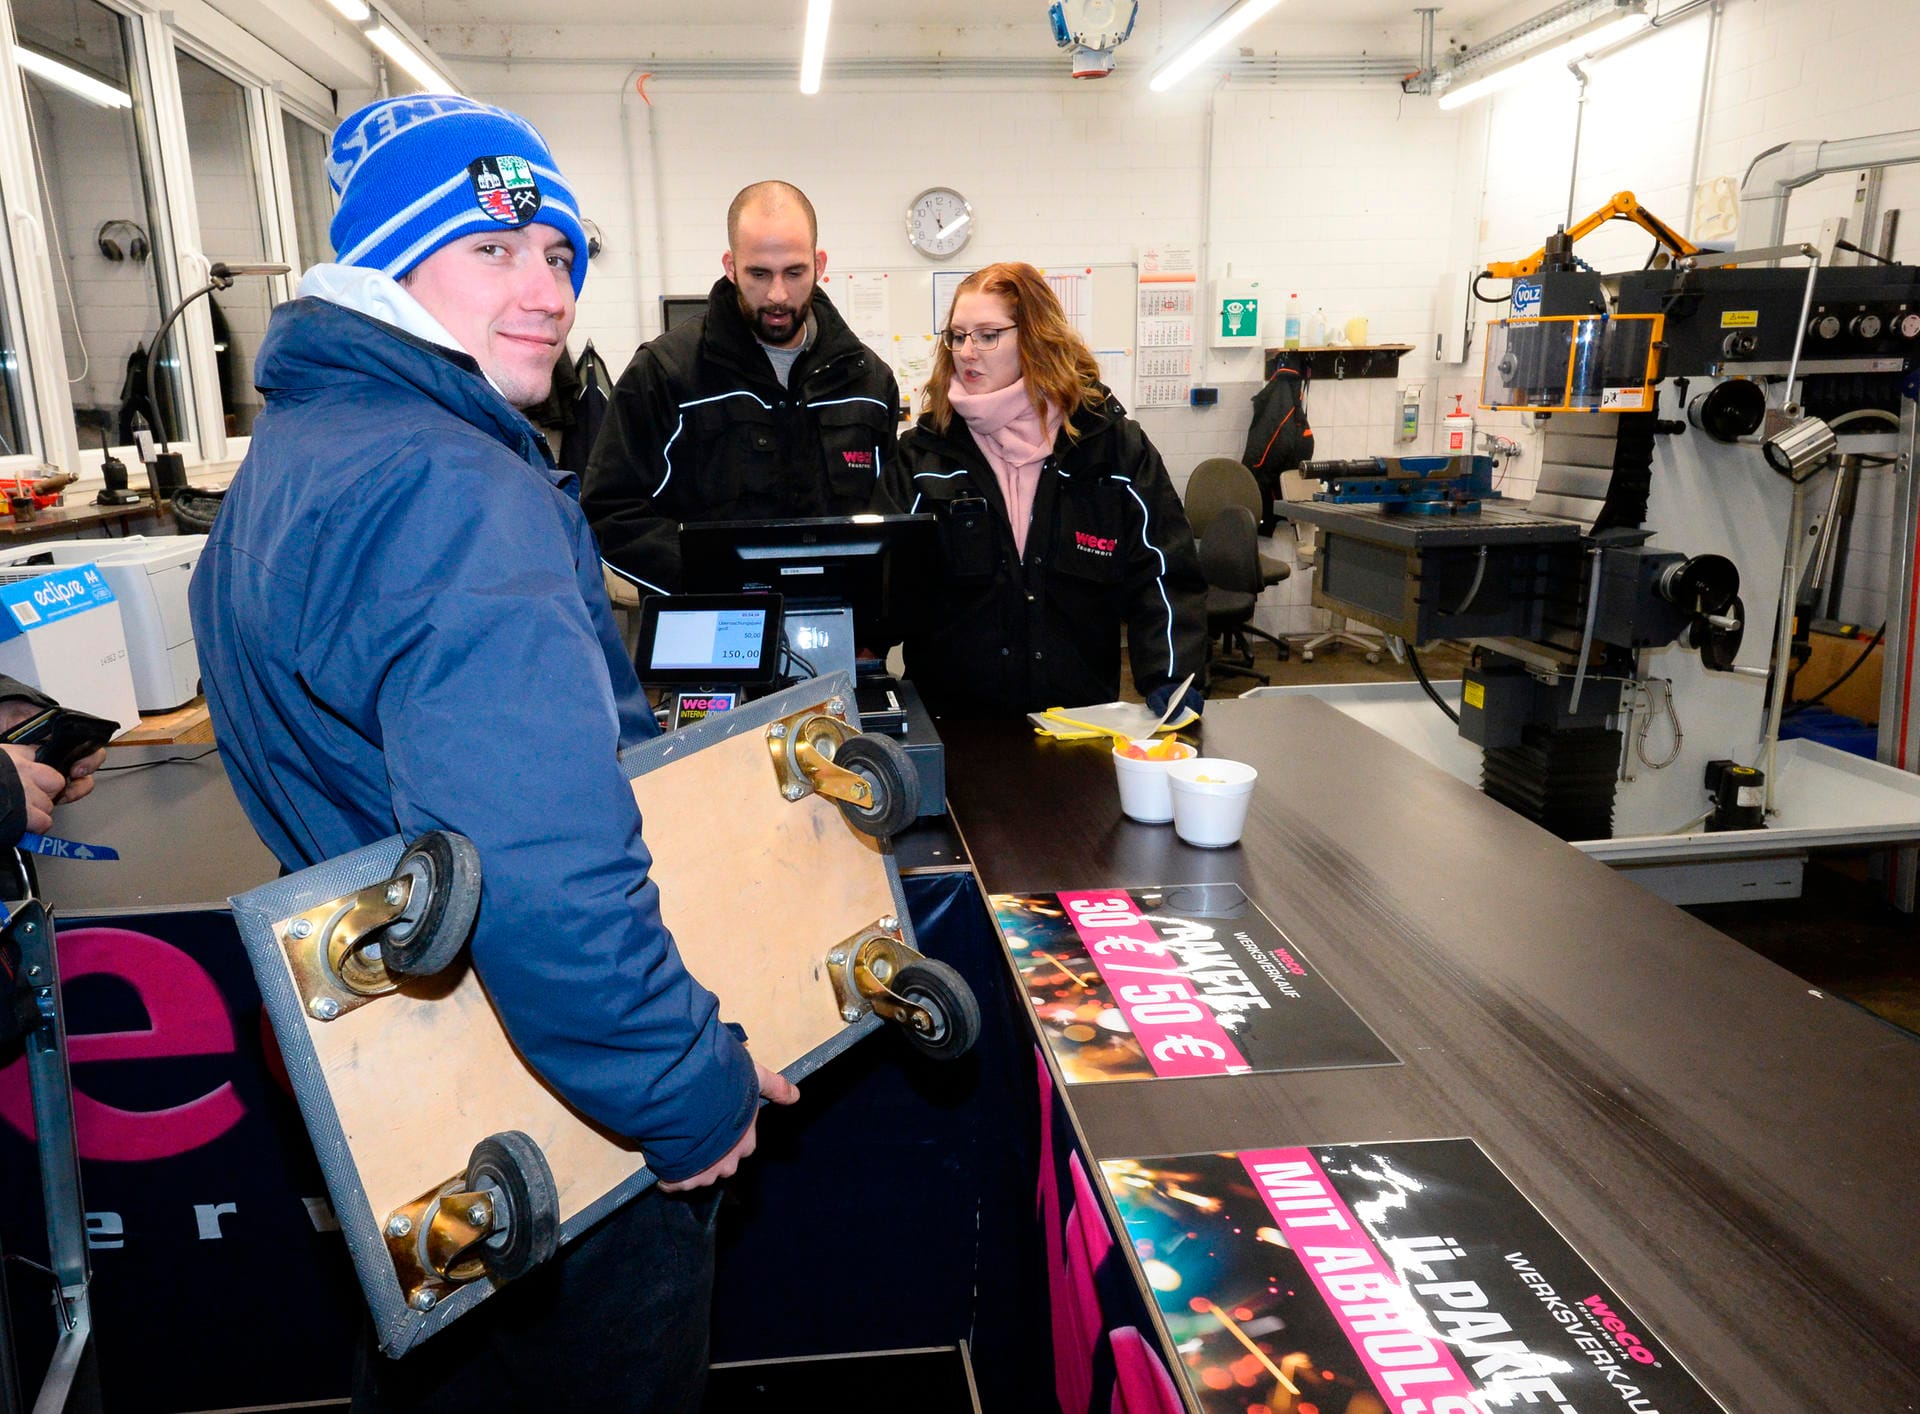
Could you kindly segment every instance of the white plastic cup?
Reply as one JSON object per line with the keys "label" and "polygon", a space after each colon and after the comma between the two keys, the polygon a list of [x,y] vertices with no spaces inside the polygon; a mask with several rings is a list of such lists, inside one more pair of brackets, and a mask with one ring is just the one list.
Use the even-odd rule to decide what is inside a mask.
{"label": "white plastic cup", "polygon": [[1259,774],[1251,765],[1223,758],[1196,757],[1168,763],[1164,778],[1171,794],[1175,834],[1186,843],[1208,848],[1222,848],[1236,844],[1242,836],[1253,788]]}
{"label": "white plastic cup", "polygon": [[[1113,753],[1122,811],[1129,818],[1142,823],[1163,824],[1174,820],[1174,810],[1166,773],[1171,766],[1196,757],[1195,747],[1175,741],[1173,748],[1178,759],[1140,760],[1123,755],[1121,746],[1116,743]],[[1131,744],[1146,749],[1159,745],[1155,738],[1132,739]]]}

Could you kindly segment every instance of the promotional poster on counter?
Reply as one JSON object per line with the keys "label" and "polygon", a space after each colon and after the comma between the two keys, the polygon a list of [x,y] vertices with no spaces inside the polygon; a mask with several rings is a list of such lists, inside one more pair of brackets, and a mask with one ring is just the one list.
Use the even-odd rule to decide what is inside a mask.
{"label": "promotional poster on counter", "polygon": [[1199,1410],[1215,1414],[1487,1414],[1523,1410],[1570,1414],[1710,1414],[1720,1410],[1655,1333],[1607,1286],[1470,1139],[1448,1139],[1101,1161],[1103,1174]]}
{"label": "promotional poster on counter", "polygon": [[1317,972],[1301,952],[1235,883],[1213,883],[1128,890],[1110,888],[991,897],[995,918],[1023,980],[1031,1005],[1066,1083],[1075,1084],[1394,1064],[1399,1060]]}

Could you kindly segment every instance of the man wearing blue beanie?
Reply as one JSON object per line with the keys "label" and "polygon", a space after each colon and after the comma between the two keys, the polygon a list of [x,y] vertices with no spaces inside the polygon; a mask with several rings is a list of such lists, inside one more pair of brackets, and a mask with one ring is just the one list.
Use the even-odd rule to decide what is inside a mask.
{"label": "man wearing blue beanie", "polygon": [[572,193],[537,131],[520,116],[454,95],[421,95],[378,102],[350,116],[334,135],[328,172],[341,201],[331,231],[339,262],[309,269],[296,300],[275,310],[255,366],[266,402],[190,589],[206,692],[227,772],[252,823],[285,867],[299,869],[387,837],[443,828],[466,834],[479,849],[485,892],[471,943],[473,962],[518,1050],[557,1092],[596,1123],[639,1140],[660,1183],[397,1363],[362,1345],[355,1408],[698,1409],[704,1381],[717,1188],[754,1147],[757,1101],[797,1098],[789,1082],[758,1066],[718,1020],[716,998],[688,974],[663,923],[637,809],[616,752],[657,730],[609,612],[595,542],[577,504],[577,488],[520,410],[546,398],[585,274],[586,245]]}

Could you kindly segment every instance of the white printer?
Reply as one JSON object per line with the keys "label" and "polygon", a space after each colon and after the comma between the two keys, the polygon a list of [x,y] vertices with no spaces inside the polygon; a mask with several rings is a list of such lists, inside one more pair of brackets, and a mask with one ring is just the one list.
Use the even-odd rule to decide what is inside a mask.
{"label": "white printer", "polygon": [[204,534],[36,543],[0,551],[0,585],[43,574],[45,565],[98,564],[120,608],[138,709],[142,712],[168,711],[186,704],[199,692],[200,675],[189,608],[188,585],[207,538]]}

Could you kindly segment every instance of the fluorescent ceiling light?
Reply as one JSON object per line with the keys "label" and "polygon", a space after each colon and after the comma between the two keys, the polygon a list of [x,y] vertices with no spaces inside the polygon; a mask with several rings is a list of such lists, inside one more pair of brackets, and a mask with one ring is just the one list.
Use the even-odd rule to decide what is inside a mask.
{"label": "fluorescent ceiling light", "polygon": [[1462,85],[1448,87],[1437,102],[1441,110],[1456,108],[1491,93],[1532,80],[1546,73],[1557,70],[1587,54],[1607,47],[1639,32],[1650,24],[1650,17],[1641,11],[1608,20],[1550,48]]}
{"label": "fluorescent ceiling light", "polygon": [[818,94],[820,87],[832,4],[832,0],[809,0],[803,43],[800,76],[800,92],[805,95]]}
{"label": "fluorescent ceiling light", "polygon": [[364,31],[366,39],[414,79],[426,92],[458,94],[457,88],[443,76],[397,32],[385,24],[380,24]]}
{"label": "fluorescent ceiling light", "polygon": [[369,5],[363,0],[328,0],[333,8],[348,20],[357,24],[364,22],[371,18],[372,13]]}
{"label": "fluorescent ceiling light", "polygon": [[1239,0],[1238,4],[1218,20],[1153,76],[1148,87],[1155,92],[1164,91],[1180,81],[1275,7],[1281,0]]}
{"label": "fluorescent ceiling light", "polygon": [[87,101],[102,107],[128,109],[132,106],[130,95],[78,69],[23,47],[16,47],[14,53],[16,62],[20,68],[62,88]]}

